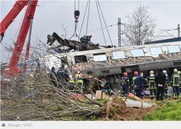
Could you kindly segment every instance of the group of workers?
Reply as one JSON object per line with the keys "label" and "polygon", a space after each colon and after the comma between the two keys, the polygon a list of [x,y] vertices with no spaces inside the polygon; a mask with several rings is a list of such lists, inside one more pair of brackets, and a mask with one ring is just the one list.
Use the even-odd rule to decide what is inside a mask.
{"label": "group of workers", "polygon": [[142,95],[144,83],[149,86],[150,95],[150,99],[153,100],[154,98],[154,94],[156,97],[156,101],[160,100],[163,101],[163,99],[167,99],[168,95],[168,90],[169,86],[172,86],[174,99],[178,99],[181,92],[181,72],[176,69],[174,69],[174,70],[170,80],[169,76],[167,75],[167,71],[162,69],[163,68],[159,68],[159,72],[158,73],[154,75],[154,71],[152,69],[150,72],[150,76],[149,76],[145,78],[143,76],[143,72],[138,73],[137,71],[134,72],[134,76],[132,78],[131,85],[128,77],[128,73],[127,75],[126,71],[121,79],[120,84],[122,87],[122,91],[121,96],[123,97],[127,97],[128,95],[128,89],[130,85],[130,88],[134,93],[136,96],[142,99]]}
{"label": "group of workers", "polygon": [[86,43],[90,42],[92,35],[88,36],[85,35],[80,38],[81,43],[87,44]]}
{"label": "group of workers", "polygon": [[62,65],[57,72],[56,74],[55,69],[56,68],[52,67],[51,72],[49,75],[50,79],[50,83],[59,88],[63,88],[64,90],[68,90],[72,92],[80,93],[84,91],[85,89],[85,85],[83,80],[82,79],[80,74],[76,74],[76,82],[75,82],[73,77],[68,75],[70,74],[69,73],[65,67],[65,66],[62,62]]}

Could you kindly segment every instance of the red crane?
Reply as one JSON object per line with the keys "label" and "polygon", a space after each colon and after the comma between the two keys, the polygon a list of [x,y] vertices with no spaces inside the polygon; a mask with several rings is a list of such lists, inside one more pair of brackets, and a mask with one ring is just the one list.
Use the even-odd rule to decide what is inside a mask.
{"label": "red crane", "polygon": [[[8,27],[24,7],[26,5],[28,5],[23,21],[21,25],[21,27],[17,38],[11,58],[8,66],[5,70],[3,74],[10,76],[16,76],[19,71],[18,66],[19,59],[21,55],[22,50],[24,45],[27,34],[30,27],[30,23],[31,21],[34,17],[34,15],[38,1],[39,0],[17,0],[13,7],[7,15],[0,24],[0,32],[1,40],[2,40],[6,30]],[[27,47],[25,60],[28,60],[29,54],[30,43],[28,43]],[[26,67],[26,62],[25,64],[25,69]]]}

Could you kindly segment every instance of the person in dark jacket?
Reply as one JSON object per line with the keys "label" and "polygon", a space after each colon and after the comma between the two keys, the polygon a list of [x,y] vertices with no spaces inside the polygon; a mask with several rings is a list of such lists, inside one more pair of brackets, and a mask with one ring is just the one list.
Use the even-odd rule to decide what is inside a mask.
{"label": "person in dark jacket", "polygon": [[55,71],[55,67],[53,67],[52,66],[51,71],[49,75],[50,79],[50,83],[54,85],[56,88],[58,83],[57,80],[57,75]]}
{"label": "person in dark jacket", "polygon": [[143,77],[143,72],[140,72],[139,76],[134,80],[134,88],[135,86],[134,90],[136,94],[136,96],[142,99],[142,94],[141,94],[143,91],[143,84],[144,82],[147,83],[148,86],[148,81],[144,78]]}
{"label": "person in dark jacket", "polygon": [[133,87],[134,81],[138,76],[138,72],[136,71],[135,70],[134,75],[132,78],[131,85],[131,89],[134,90],[134,85]]}
{"label": "person in dark jacket", "polygon": [[161,93],[161,99],[160,97],[161,101],[163,101],[164,91],[164,87],[166,83],[166,76],[163,72],[163,69],[161,68],[159,68],[159,72],[158,73],[155,77],[155,81],[157,89],[157,93],[156,100],[157,102],[159,100],[159,96]]}
{"label": "person in dark jacket", "polygon": [[66,85],[67,87],[66,82],[70,81],[69,80],[69,75],[68,71],[64,68],[64,64],[62,62],[62,65],[57,72],[57,78],[60,84],[59,87],[62,88],[60,87],[65,86],[65,88],[67,88]]}

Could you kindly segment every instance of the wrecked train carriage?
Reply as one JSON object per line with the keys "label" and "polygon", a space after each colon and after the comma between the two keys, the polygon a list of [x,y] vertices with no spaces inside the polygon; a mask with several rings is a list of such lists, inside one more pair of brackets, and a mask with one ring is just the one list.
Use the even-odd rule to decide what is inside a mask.
{"label": "wrecked train carriage", "polygon": [[111,48],[95,50],[81,51],[64,53],[54,54],[47,55],[46,57],[49,61],[48,60],[49,68],[53,66],[58,68],[62,62],[66,63],[67,62],[73,72],[77,72],[81,70],[81,73],[85,76],[94,76],[104,80],[102,84],[101,85],[103,86],[108,82],[114,83],[116,77],[120,77],[125,72],[127,72],[130,79],[133,75],[134,71],[143,71],[144,73],[144,77],[148,76],[150,70],[154,70],[155,73],[157,73],[160,66],[167,70],[169,76],[171,76],[173,69],[176,68],[181,71],[181,41],[176,42],[168,43],[162,44],[152,44],[135,46],[131,46],[115,48]]}

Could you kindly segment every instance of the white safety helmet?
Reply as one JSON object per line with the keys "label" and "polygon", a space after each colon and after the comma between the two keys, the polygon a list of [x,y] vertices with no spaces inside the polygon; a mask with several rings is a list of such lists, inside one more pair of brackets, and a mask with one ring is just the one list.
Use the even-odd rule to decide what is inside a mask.
{"label": "white safety helmet", "polygon": [[154,73],[155,72],[151,70],[150,73],[150,75],[153,75]]}
{"label": "white safety helmet", "polygon": [[164,72],[162,73],[167,74],[167,71],[165,70],[162,71]]}

